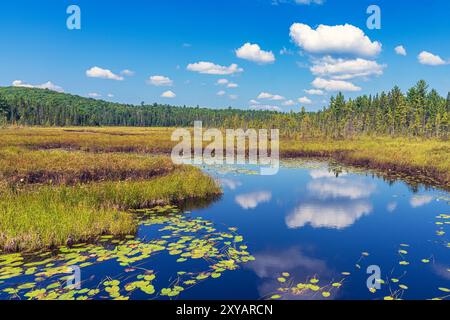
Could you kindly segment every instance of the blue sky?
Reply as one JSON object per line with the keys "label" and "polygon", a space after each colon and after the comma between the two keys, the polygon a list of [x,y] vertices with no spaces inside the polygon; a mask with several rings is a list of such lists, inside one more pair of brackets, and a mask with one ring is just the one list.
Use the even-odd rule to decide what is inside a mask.
{"label": "blue sky", "polygon": [[[450,2],[446,0],[437,1],[293,0],[195,0],[108,1],[104,0],[40,1],[25,1],[17,0],[0,3],[0,85],[44,86],[84,96],[91,95],[105,100],[130,103],[153,102],[211,107],[264,108],[283,110],[299,110],[300,106],[305,106],[307,110],[318,110],[339,89],[348,97],[388,90],[397,83],[404,91],[420,79],[424,79],[444,96],[450,89]],[[70,30],[66,28],[67,6],[77,4],[81,10],[81,30]],[[369,30],[366,25],[367,16],[366,9],[373,3],[381,8],[381,29]],[[407,55],[396,53],[395,48],[402,45]],[[132,74],[124,74],[123,70],[132,70]]]}

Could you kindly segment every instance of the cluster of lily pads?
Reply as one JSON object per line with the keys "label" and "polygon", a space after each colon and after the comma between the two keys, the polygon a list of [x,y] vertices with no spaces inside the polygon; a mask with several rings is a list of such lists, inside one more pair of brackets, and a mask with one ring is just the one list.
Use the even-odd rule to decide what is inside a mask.
{"label": "cluster of lily pads", "polygon": [[277,279],[279,286],[276,293],[273,294],[269,299],[273,300],[284,299],[291,299],[297,297],[301,297],[302,299],[309,298],[328,298],[335,294],[343,284],[345,280],[345,277],[350,275],[350,273],[346,272],[341,273],[344,277],[338,282],[324,283],[316,275],[302,282],[298,282],[287,272],[283,272]]}
{"label": "cluster of lily pads", "polygon": [[[205,280],[218,278],[225,272],[237,269],[242,264],[255,259],[249,253],[241,235],[237,234],[237,228],[226,228],[224,232],[217,230],[213,223],[198,217],[194,218],[188,212],[184,214],[175,206],[160,206],[150,209],[136,212],[141,218],[140,224],[144,227],[156,228],[151,239],[136,238],[132,235],[119,240],[107,235],[99,238],[97,243],[63,246],[55,250],[32,255],[16,253],[0,255],[0,299],[61,299],[65,300],[108,299],[129,299],[135,297],[152,299],[176,297],[185,290]],[[152,258],[160,253],[166,253],[180,263],[180,271],[169,279],[159,279],[158,274],[151,266]],[[115,275],[107,276],[102,275],[103,279],[82,279],[81,285],[67,285],[73,282],[73,266],[79,268],[83,274],[86,269],[103,264],[109,270],[118,270]],[[188,260],[199,263],[190,271],[190,265],[182,266]],[[159,288],[154,284],[157,280]]]}
{"label": "cluster of lily pads", "polygon": [[[384,300],[401,300],[409,288],[405,283],[406,277],[408,272],[407,269],[410,264],[415,261],[408,258],[410,247],[410,245],[402,242],[397,250],[399,258],[398,264],[400,269],[400,274],[396,276],[392,274],[384,280],[385,279],[379,279],[377,280],[382,287],[380,290],[387,289],[390,294],[383,297]],[[450,214],[440,214],[436,216],[435,226],[437,226],[436,235],[438,239],[435,243],[442,243],[445,247],[450,248],[450,243],[446,237],[446,228],[450,223]],[[450,298],[450,289],[446,287],[438,287],[436,290],[443,293],[443,295],[431,299],[433,300],[441,300]],[[421,264],[426,265],[434,262],[434,255],[431,254],[427,257],[423,257],[419,260]],[[356,267],[360,269],[360,261],[369,255],[367,252],[363,252],[361,257],[356,264]],[[369,291],[374,294],[378,292],[378,290],[374,288],[369,288]],[[450,272],[450,268],[446,268],[446,272]],[[447,201],[450,199],[446,198],[441,200]],[[393,267],[392,272],[397,269]]]}

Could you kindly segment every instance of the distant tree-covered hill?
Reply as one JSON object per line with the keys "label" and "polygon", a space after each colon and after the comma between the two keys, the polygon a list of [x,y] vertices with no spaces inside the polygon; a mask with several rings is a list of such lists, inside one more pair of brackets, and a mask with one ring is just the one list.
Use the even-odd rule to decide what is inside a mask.
{"label": "distant tree-covered hill", "polygon": [[205,126],[224,128],[279,128],[285,136],[316,136],[347,137],[359,134],[372,134],[437,137],[447,137],[449,128],[450,92],[446,98],[439,95],[436,90],[429,90],[425,81],[421,80],[405,94],[397,87],[388,92],[383,92],[374,96],[366,95],[346,100],[341,92],[330,99],[329,106],[318,112],[306,112],[304,108],[294,112],[284,113],[280,112],[236,109],[216,109],[193,107],[179,107],[158,104],[146,105],[120,104],[42,89],[15,87],[0,87],[0,122],[8,124],[59,126],[192,126],[195,120],[202,120]]}
{"label": "distant tree-covered hill", "polygon": [[215,110],[206,108],[192,107],[176,107],[168,105],[155,104],[149,105],[135,105],[114,103],[75,95],[57,92],[45,89],[14,87],[1,87],[0,92],[0,102],[8,123],[14,123],[28,125],[69,126],[178,126],[192,126],[194,120],[201,119],[206,123],[212,125],[220,125],[226,119],[238,116],[247,120],[266,119],[269,112],[250,110],[246,111],[234,109]]}

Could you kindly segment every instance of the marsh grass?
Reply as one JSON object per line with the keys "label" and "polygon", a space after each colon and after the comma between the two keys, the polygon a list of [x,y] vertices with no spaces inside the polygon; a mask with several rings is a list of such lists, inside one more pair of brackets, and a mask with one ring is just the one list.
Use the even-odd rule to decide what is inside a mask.
{"label": "marsh grass", "polygon": [[379,170],[388,174],[403,174],[413,176],[419,180],[450,189],[450,142],[436,139],[416,139],[381,137],[360,137],[355,139],[343,140],[308,140],[284,142],[281,143],[281,155],[288,157],[304,156],[325,157],[333,158],[345,164],[356,165]]}
{"label": "marsh grass", "polygon": [[[342,140],[320,139],[281,138],[280,145],[280,153],[282,157],[289,157],[308,156],[333,158],[347,164],[356,165],[388,172],[395,172],[410,175],[421,176],[450,190],[450,141],[446,140],[417,138],[396,138],[384,136],[360,136],[349,139]],[[96,128],[72,127],[68,128],[8,127],[0,131],[0,146],[20,146],[35,149],[46,149],[57,148],[98,152],[125,152],[169,154],[176,143],[169,140],[174,128],[95,127]]]}
{"label": "marsh grass", "polygon": [[214,180],[195,167],[182,167],[167,175],[148,180],[134,181],[100,182],[70,186],[30,186],[18,192],[5,190],[0,198],[0,247],[5,251],[28,251],[48,247],[52,247],[72,242],[86,241],[103,234],[122,235],[136,232],[137,224],[133,215],[125,210],[147,207],[157,204],[174,203],[185,199],[206,197],[220,194],[221,190]]}
{"label": "marsh grass", "polygon": [[59,128],[25,127],[9,127],[0,130],[0,147],[23,146],[33,149],[56,149],[79,150],[93,152],[122,152],[149,153],[154,154],[171,152],[174,143],[170,141],[170,138],[173,128],[136,128],[132,127],[82,128],[77,127]]}
{"label": "marsh grass", "polygon": [[118,153],[90,153],[79,151],[55,150],[29,150],[22,147],[5,147],[0,150],[0,179],[11,184],[34,184],[73,185],[77,183],[85,183],[93,181],[107,181],[146,179],[172,172],[176,167],[168,157]]}

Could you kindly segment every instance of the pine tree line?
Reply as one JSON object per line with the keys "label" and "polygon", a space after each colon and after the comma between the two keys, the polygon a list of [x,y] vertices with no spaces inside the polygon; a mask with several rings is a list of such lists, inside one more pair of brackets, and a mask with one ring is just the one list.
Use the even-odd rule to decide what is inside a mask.
{"label": "pine tree line", "polygon": [[0,123],[24,125],[67,126],[180,126],[187,127],[192,126],[195,120],[203,120],[204,126],[224,128],[278,128],[285,135],[289,136],[346,138],[361,134],[389,135],[396,136],[447,137],[450,125],[449,119],[450,105],[450,91],[446,99],[440,96],[435,89],[429,90],[426,82],[422,80],[404,94],[397,86],[388,92],[383,92],[374,96],[363,95],[354,99],[346,100],[342,92],[330,99],[329,106],[317,112],[306,112],[304,108],[297,112],[284,113],[280,112],[232,109],[214,109],[195,107],[176,107],[158,104],[148,105],[142,104],[138,106],[134,105],[114,103],[40,89],[10,87],[0,88]]}

